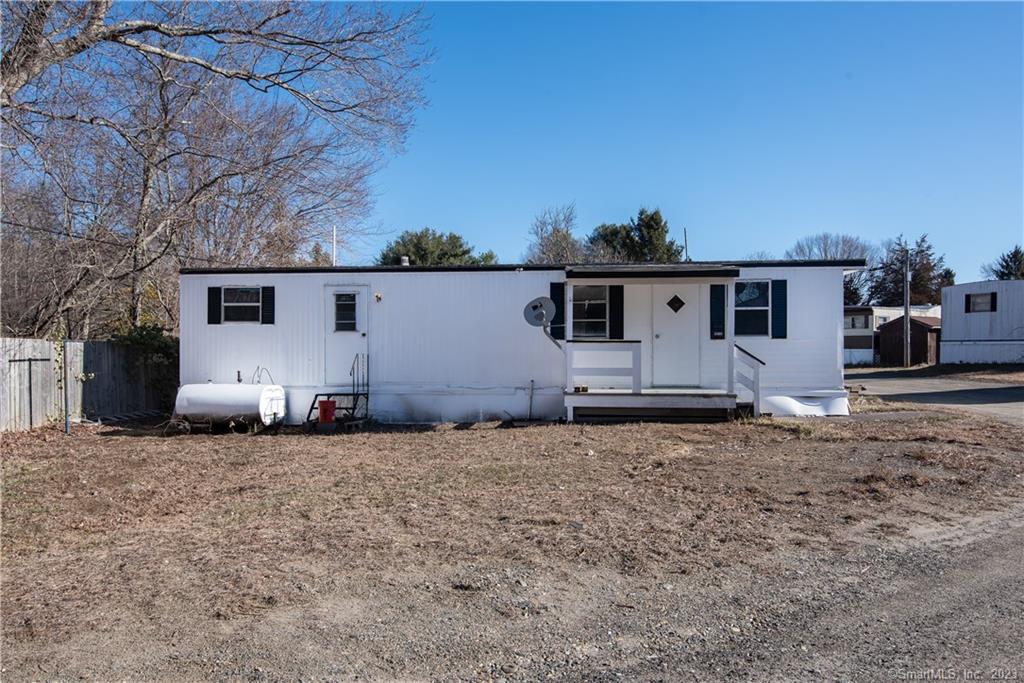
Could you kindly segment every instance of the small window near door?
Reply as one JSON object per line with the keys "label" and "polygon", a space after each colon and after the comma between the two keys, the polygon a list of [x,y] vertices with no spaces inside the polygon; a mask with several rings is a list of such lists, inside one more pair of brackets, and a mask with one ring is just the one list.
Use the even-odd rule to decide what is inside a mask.
{"label": "small window near door", "polygon": [[356,293],[335,293],[335,331],[357,331],[357,326],[356,313],[357,297]]}
{"label": "small window near door", "polygon": [[968,294],[967,313],[988,312],[992,312],[994,309],[992,305],[993,293],[982,293],[978,294]]}
{"label": "small window near door", "polygon": [[737,281],[735,285],[735,334],[739,336],[767,336],[769,332],[770,308],[770,281]]}
{"label": "small window near door", "polygon": [[261,287],[223,287],[223,322],[246,322],[259,323],[261,319]]}
{"label": "small window near door", "polygon": [[573,338],[581,339],[590,338],[606,339],[608,335],[608,286],[573,286]]}

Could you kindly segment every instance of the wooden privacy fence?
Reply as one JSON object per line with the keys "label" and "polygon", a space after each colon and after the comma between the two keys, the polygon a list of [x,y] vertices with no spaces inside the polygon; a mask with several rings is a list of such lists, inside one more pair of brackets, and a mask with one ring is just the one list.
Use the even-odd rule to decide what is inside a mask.
{"label": "wooden privacy fence", "polygon": [[64,343],[35,339],[0,338],[0,431],[13,431],[33,428],[64,417],[64,376],[69,380],[69,413],[73,421],[109,419],[160,413],[167,410],[167,396],[176,388],[175,372],[169,373],[167,368],[156,367],[131,347],[107,341],[68,341],[67,373],[64,373]]}

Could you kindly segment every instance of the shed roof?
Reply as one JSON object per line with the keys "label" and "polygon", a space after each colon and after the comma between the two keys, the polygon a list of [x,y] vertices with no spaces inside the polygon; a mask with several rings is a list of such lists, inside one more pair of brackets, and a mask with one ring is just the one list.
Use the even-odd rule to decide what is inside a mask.
{"label": "shed roof", "polygon": [[[936,329],[941,328],[942,318],[930,316],[915,316],[911,315],[911,323],[931,329]],[[896,325],[902,326],[904,316],[899,316],[879,326],[879,330]]]}

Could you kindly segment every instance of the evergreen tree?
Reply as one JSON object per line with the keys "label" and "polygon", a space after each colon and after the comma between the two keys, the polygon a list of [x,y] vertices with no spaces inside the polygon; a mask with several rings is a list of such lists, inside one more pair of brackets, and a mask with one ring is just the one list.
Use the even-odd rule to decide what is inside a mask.
{"label": "evergreen tree", "polygon": [[1024,250],[1018,244],[1009,251],[999,256],[993,263],[983,266],[982,273],[986,278],[994,280],[1017,280],[1024,279]]}
{"label": "evergreen tree", "polygon": [[487,265],[497,263],[496,255],[491,251],[474,254],[472,246],[460,235],[450,232],[446,234],[427,228],[417,231],[405,231],[395,240],[388,243],[380,253],[377,259],[378,265],[401,265],[401,257],[409,256],[410,265],[423,266],[456,265]]}
{"label": "evergreen tree", "polygon": [[589,237],[587,241],[595,260],[622,262],[637,262],[668,263],[681,261],[683,254],[683,248],[669,237],[669,225],[658,209],[651,211],[641,207],[636,217],[625,224],[603,224],[596,227]]}
{"label": "evergreen tree", "polygon": [[885,251],[869,287],[869,299],[877,305],[898,306],[903,304],[904,262],[909,256],[911,277],[910,288],[910,301],[912,305],[940,303],[942,287],[954,284],[955,274],[950,268],[946,267],[943,256],[937,256],[926,235],[922,235],[912,246],[901,236],[883,246]]}

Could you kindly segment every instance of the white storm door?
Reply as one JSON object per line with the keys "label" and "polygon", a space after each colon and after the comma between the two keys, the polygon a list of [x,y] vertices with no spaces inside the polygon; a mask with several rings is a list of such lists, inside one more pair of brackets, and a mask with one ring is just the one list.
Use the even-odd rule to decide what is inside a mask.
{"label": "white storm door", "polygon": [[700,381],[700,364],[699,334],[700,308],[699,304],[700,286],[696,284],[679,285],[652,285],[652,313],[653,333],[652,386],[698,386]]}
{"label": "white storm door", "polygon": [[368,327],[367,302],[368,288],[364,286],[326,286],[324,292],[324,314],[325,352],[324,365],[325,371],[324,384],[332,386],[349,386],[352,382],[351,370],[356,354],[366,354],[368,347]]}

